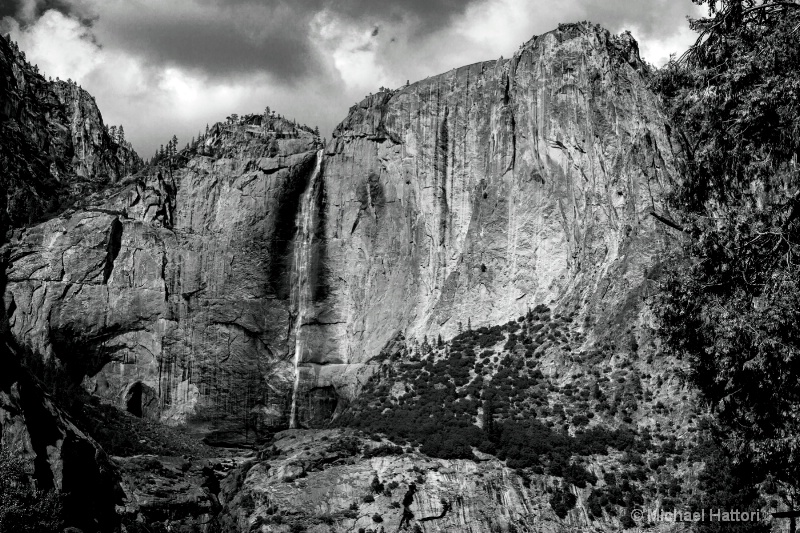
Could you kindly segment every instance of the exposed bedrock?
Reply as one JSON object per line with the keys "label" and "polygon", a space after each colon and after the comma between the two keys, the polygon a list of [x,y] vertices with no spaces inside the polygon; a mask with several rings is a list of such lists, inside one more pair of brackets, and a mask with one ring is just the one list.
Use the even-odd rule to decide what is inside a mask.
{"label": "exposed bedrock", "polygon": [[124,138],[116,134],[116,126],[111,134],[104,123],[93,97],[73,82],[46,80],[35,67],[26,62],[24,55],[13,42],[0,35],[0,162],[0,244],[4,240],[7,229],[33,223],[45,216],[60,212],[85,196],[117,181],[140,166],[141,160]]}
{"label": "exposed bedrock", "polygon": [[509,59],[473,64],[393,91],[375,94],[353,107],[328,144],[324,168],[326,211],[324,219],[326,294],[316,302],[315,341],[302,360],[317,363],[356,363],[372,358],[399,331],[416,338],[454,335],[460,327],[498,324],[513,319],[539,303],[558,306],[600,319],[624,312],[629,298],[636,299],[647,269],[665,245],[664,230],[650,215],[651,210],[663,211],[663,196],[676,176],[681,157],[654,95],[646,89],[645,70],[634,41],[627,33],[617,38],[592,25],[574,24],[532,39]]}

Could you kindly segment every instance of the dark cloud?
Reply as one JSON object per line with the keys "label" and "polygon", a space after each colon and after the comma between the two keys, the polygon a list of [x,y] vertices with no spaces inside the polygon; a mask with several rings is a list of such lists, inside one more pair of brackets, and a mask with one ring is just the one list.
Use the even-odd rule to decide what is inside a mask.
{"label": "dark cloud", "polygon": [[[451,19],[464,13],[469,6],[481,0],[396,0],[392,1],[370,0],[303,0],[302,2],[294,0],[226,0],[225,4],[230,7],[243,5],[258,6],[266,5],[283,9],[289,9],[297,13],[313,14],[326,9],[351,19],[364,21],[375,20],[390,22],[400,22],[410,17],[415,19],[417,23],[416,32],[426,32],[445,26]],[[205,5],[214,6],[220,4],[219,0],[198,0]]]}
{"label": "dark cloud", "polygon": [[1,0],[0,17],[14,17],[24,29],[49,9],[55,9],[92,27],[93,34],[103,46],[139,55],[154,65],[174,65],[202,72],[209,77],[228,77],[263,72],[290,85],[325,68],[311,39],[309,28],[313,17],[325,9],[350,22],[373,27],[372,37],[377,37],[383,26],[391,30],[392,26],[402,24],[413,35],[425,34],[446,26],[452,18],[461,14],[476,0],[409,0],[389,2],[370,0],[228,0],[180,0],[168,2],[108,2],[104,0]]}
{"label": "dark cloud", "polygon": [[371,0],[340,0],[323,2],[329,8],[354,19],[363,18],[373,18],[390,22],[399,22],[410,17],[416,19],[417,25],[412,29],[416,34],[425,33],[445,27],[454,18],[464,13],[470,6],[479,0],[406,0],[391,2],[386,2]]}
{"label": "dark cloud", "polygon": [[91,26],[98,16],[84,0],[1,0],[0,5],[0,19],[8,17],[16,20],[23,28],[34,23],[48,10],[55,10],[80,21],[87,26]]}
{"label": "dark cloud", "polygon": [[[275,14],[262,9],[251,12],[234,12],[210,11],[205,13],[179,14],[153,18],[128,14],[124,17],[102,18],[94,28],[102,45],[121,49],[143,57],[152,63],[174,65],[200,71],[211,76],[227,77],[258,72],[268,72],[289,83],[319,68],[319,60],[309,40],[307,28],[301,28],[303,21],[295,17],[285,17],[275,24]],[[268,26],[260,21],[274,21]]]}
{"label": "dark cloud", "polygon": [[99,40],[104,45],[135,52],[157,63],[173,64],[202,71],[211,76],[234,76],[238,74],[250,74],[254,71],[266,72],[287,83],[293,83],[323,70],[322,61],[310,39],[309,26],[314,16],[324,9],[348,20],[374,26],[373,37],[379,34],[381,26],[410,22],[412,33],[426,32],[436,27],[444,27],[453,17],[462,13],[474,0],[414,0],[399,2],[377,2],[373,0],[310,0],[301,2],[278,0],[230,0],[223,3],[210,0],[198,0],[194,2],[173,2],[174,10],[157,13],[140,12],[133,8],[103,9],[103,16],[96,26]]}

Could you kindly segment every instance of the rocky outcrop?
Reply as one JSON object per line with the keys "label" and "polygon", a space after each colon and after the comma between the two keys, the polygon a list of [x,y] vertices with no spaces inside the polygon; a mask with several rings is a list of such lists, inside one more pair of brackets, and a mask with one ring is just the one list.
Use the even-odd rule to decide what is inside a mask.
{"label": "rocky outcrop", "polygon": [[118,137],[109,135],[93,97],[71,81],[49,81],[39,74],[38,69],[26,62],[23,54],[14,43],[0,35],[0,135],[4,139],[0,144],[0,184],[4,192],[0,195],[0,243],[4,238],[8,228],[28,224],[64,209],[91,192],[96,191],[136,170],[141,162],[129,143]]}
{"label": "rocky outcrop", "polygon": [[161,523],[167,530],[215,532],[216,517],[222,510],[218,497],[223,479],[248,459],[243,454],[211,459],[200,459],[189,456],[178,457],[168,456],[140,455],[131,457],[116,457],[112,459],[119,469],[124,497],[118,511],[122,518],[122,522],[128,531],[139,531],[138,524],[149,528]]}
{"label": "rocky outcrop", "polygon": [[[246,440],[264,428],[324,424],[353,397],[376,367],[369,362],[397,338],[450,337],[462,327],[503,323],[542,303],[579,317],[589,340],[636,312],[647,270],[665,246],[664,229],[649,213],[663,210],[662,200],[682,161],[655,98],[645,87],[646,71],[631,36],[614,37],[596,26],[575,23],[530,40],[510,59],[473,64],[400,89],[374,95],[352,108],[323,152],[312,132],[278,118],[257,116],[215,126],[202,141],[168,161],[90,196],[80,207],[31,228],[16,231],[6,250],[9,260],[5,302],[13,334],[28,347],[75,370],[92,392],[136,414],[176,423],[188,422],[226,442]],[[84,158],[75,172],[101,176],[103,157],[88,157],[96,143],[83,132],[72,141]]]}
{"label": "rocky outcrop", "polygon": [[225,510],[218,519],[224,531],[257,531],[270,532],[309,531],[346,532],[363,530],[382,531],[445,532],[529,531],[566,532],[590,528],[594,531],[620,531],[619,520],[613,517],[602,520],[590,520],[585,505],[590,489],[572,488],[577,504],[561,519],[549,505],[550,493],[560,486],[558,480],[549,476],[523,476],[494,459],[480,461],[431,459],[414,451],[340,430],[304,431],[280,432],[274,443],[261,452],[259,460],[248,462],[223,481],[219,499]]}

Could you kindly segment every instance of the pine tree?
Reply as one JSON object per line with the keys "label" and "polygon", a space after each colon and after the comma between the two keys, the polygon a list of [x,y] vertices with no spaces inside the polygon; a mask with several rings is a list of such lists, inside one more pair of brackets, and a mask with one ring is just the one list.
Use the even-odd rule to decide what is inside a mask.
{"label": "pine tree", "polygon": [[800,152],[800,49],[797,45],[797,30],[800,25],[800,5],[794,1],[695,0],[709,9],[709,17],[691,21],[692,28],[700,33],[696,44],[679,60],[673,61],[656,74],[652,84],[669,106],[673,123],[685,141],[689,163],[671,194],[678,230],[682,250],[664,262],[659,292],[652,306],[659,319],[658,331],[666,350],[687,365],[687,381],[698,389],[704,402],[711,407],[721,430],[723,447],[736,464],[752,461],[760,476],[772,475],[788,508],[795,507],[800,489],[800,365],[800,271],[796,263],[800,250],[800,174],[797,156]]}
{"label": "pine tree", "polygon": [[120,145],[121,144],[125,142],[125,138],[124,129],[122,125],[120,125],[117,130],[117,141]]}
{"label": "pine tree", "polygon": [[494,419],[494,413],[495,411],[492,398],[488,397],[484,402],[483,409],[483,415],[482,419],[483,425],[483,430],[488,440],[493,441],[496,437],[496,429]]}

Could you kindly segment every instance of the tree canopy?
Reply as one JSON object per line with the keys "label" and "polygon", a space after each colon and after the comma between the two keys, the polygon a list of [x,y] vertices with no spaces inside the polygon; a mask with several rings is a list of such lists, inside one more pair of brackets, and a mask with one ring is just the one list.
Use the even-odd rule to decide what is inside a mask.
{"label": "tree canopy", "polygon": [[800,240],[800,45],[800,4],[793,2],[742,0],[694,0],[708,7],[708,16],[690,23],[699,34],[696,44],[681,58],[673,61],[653,77],[653,87],[664,97],[675,125],[680,129],[689,166],[670,199],[685,230],[681,249],[668,263],[654,308],[660,320],[660,332],[666,348],[687,362],[687,377],[713,409],[727,436],[725,445],[734,458],[748,461],[787,487],[784,502],[793,506],[800,472]]}

